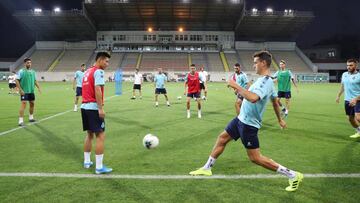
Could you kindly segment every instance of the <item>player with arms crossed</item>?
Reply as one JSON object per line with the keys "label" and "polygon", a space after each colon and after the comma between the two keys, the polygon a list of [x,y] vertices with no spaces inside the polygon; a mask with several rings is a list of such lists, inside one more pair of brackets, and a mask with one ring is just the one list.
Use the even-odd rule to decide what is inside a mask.
{"label": "player with arms crossed", "polygon": [[349,59],[347,62],[347,66],[348,72],[343,73],[341,81],[341,86],[340,90],[336,99],[336,102],[339,103],[340,98],[344,91],[345,91],[345,98],[344,96],[345,104],[345,112],[351,125],[355,128],[356,132],[355,134],[350,136],[350,138],[360,138],[360,129],[359,125],[360,117],[360,101],[359,103],[360,97],[360,73],[357,71],[358,61],[354,59]]}
{"label": "player with arms crossed", "polygon": [[203,81],[205,88],[206,91],[207,89],[206,79],[201,78],[201,77],[197,71],[196,73],[196,68],[194,64],[193,63],[190,67],[190,72],[186,75],[185,80],[185,90],[184,95],[187,95],[187,118],[189,118],[191,117],[190,110],[190,102],[192,98],[195,98],[197,102],[198,106],[198,118],[200,118],[202,117],[201,112],[201,102],[200,98],[201,94],[200,85],[200,81]]}
{"label": "player with arms crossed", "polygon": [[[292,81],[298,92],[298,88],[295,82],[294,76],[290,70],[286,68],[286,62],[282,59],[279,64],[281,70],[277,71],[274,75],[273,77],[278,84],[278,102],[286,119],[288,115],[290,107],[291,91],[291,83]],[[284,107],[281,102],[281,98],[285,98],[286,106]]]}
{"label": "player with arms crossed", "polygon": [[155,90],[155,105],[157,108],[159,104],[158,102],[158,98],[159,94],[163,94],[165,97],[167,105],[168,106],[170,107],[170,103],[168,98],[167,93],[165,86],[165,84],[167,80],[167,76],[163,73],[162,68],[158,68],[158,74],[155,75],[154,80],[156,89]]}
{"label": "player with arms crossed", "polygon": [[21,69],[18,73],[16,83],[18,89],[21,96],[21,104],[19,112],[19,120],[18,125],[20,126],[24,126],[24,119],[23,119],[26,106],[26,105],[28,101],[30,106],[29,111],[29,122],[35,122],[34,116],[35,96],[34,92],[35,86],[37,87],[40,94],[41,94],[41,90],[39,85],[36,79],[36,75],[35,71],[31,68],[32,64],[32,62],[30,58],[26,58],[24,61],[25,64],[25,68]]}
{"label": "player with arms crossed", "polygon": [[85,64],[81,64],[81,69],[75,72],[75,74],[73,82],[73,89],[76,93],[75,97],[75,101],[74,112],[76,112],[78,108],[78,103],[79,99],[82,95],[82,82],[85,70]]}
{"label": "player with arms crossed", "polygon": [[270,76],[270,66],[272,61],[272,57],[270,53],[266,51],[262,51],[254,54],[254,65],[256,72],[261,77],[247,90],[241,87],[233,80],[229,80],[229,85],[237,91],[244,99],[239,116],[233,119],[219,136],[208,160],[204,166],[197,170],[190,172],[190,175],[212,175],[211,169],[213,166],[216,160],[223,152],[227,144],[232,140],[237,140],[240,138],[247,151],[247,155],[252,162],[265,168],[279,173],[288,177],[290,186],[286,187],[286,191],[294,191],[298,189],[299,185],[303,178],[303,174],[289,169],[277,163],[271,159],[261,154],[258,136],[258,132],[261,126],[262,117],[266,107],[266,104],[270,98],[279,123],[282,128],[286,127],[285,121],[281,118],[280,111],[276,97],[274,85],[273,81]]}
{"label": "player with arms crossed", "polygon": [[90,159],[92,148],[92,142],[95,135],[96,137],[96,147],[95,151],[96,155],[96,167],[95,174],[101,174],[110,173],[113,169],[106,167],[103,163],[104,150],[105,134],[105,112],[103,107],[104,105],[104,89],[105,81],[104,70],[109,66],[109,62],[110,56],[107,52],[98,52],[96,58],[96,62],[93,67],[92,67],[86,71],[83,78],[82,93],[83,100],[82,102],[81,109],[83,128],[84,131],[87,131],[87,135],[84,142],[84,168],[90,168],[93,164]]}

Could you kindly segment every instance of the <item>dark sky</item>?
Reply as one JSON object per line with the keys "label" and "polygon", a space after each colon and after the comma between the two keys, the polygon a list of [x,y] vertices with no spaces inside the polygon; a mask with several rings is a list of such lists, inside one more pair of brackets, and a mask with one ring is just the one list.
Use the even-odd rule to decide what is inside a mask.
{"label": "dark sky", "polygon": [[[360,17],[359,12],[360,4],[360,0],[248,0],[246,6],[248,10],[254,7],[264,11],[267,7],[271,7],[275,10],[293,9],[301,11],[314,11],[316,18],[313,23],[304,30],[298,37],[297,42],[300,47],[308,47],[322,40],[338,35],[342,36],[351,35],[360,40]],[[75,8],[81,9],[82,0],[0,0],[0,41],[1,45],[0,54],[0,58],[16,58],[20,56],[33,44],[32,38],[22,26],[12,17],[12,13],[16,10],[28,10],[38,6],[46,10],[50,10],[56,6],[60,6],[64,10]]]}

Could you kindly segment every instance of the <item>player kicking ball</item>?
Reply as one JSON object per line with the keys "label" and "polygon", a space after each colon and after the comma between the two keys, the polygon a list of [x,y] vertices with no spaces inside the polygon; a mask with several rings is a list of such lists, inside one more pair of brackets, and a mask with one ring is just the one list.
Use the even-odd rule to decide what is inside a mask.
{"label": "player kicking ball", "polygon": [[168,98],[167,93],[165,86],[165,84],[167,80],[167,76],[163,73],[162,68],[159,68],[158,70],[158,74],[155,75],[154,80],[156,89],[155,90],[155,105],[157,108],[159,104],[158,102],[158,98],[159,94],[163,94],[165,97],[167,106],[170,107],[170,103]]}
{"label": "player kicking ball", "polygon": [[184,95],[187,95],[187,118],[189,118],[191,117],[190,108],[190,102],[193,97],[197,102],[198,106],[198,118],[200,118],[202,117],[201,112],[201,100],[200,98],[201,94],[200,85],[200,81],[202,81],[204,85],[205,89],[206,92],[207,90],[207,88],[206,79],[204,79],[200,76],[198,72],[196,72],[196,68],[194,64],[193,63],[190,67],[190,72],[186,75],[185,80],[185,90]]}
{"label": "player kicking ball", "polygon": [[90,168],[93,164],[90,159],[92,148],[92,142],[95,135],[96,139],[96,147],[95,151],[96,155],[96,165],[95,174],[104,174],[112,172],[112,168],[106,167],[103,163],[104,152],[105,132],[105,112],[103,108],[104,104],[104,87],[105,83],[104,70],[108,67],[109,63],[110,55],[106,52],[98,52],[96,58],[96,62],[93,67],[92,67],[86,71],[83,78],[82,93],[83,100],[82,102],[81,109],[83,128],[84,131],[87,131],[87,135],[84,142],[84,168]]}
{"label": "player kicking ball", "polygon": [[261,77],[247,90],[239,86],[234,80],[230,80],[229,85],[237,91],[244,99],[239,116],[233,119],[219,136],[208,160],[204,166],[197,170],[189,172],[190,174],[195,176],[200,175],[211,176],[212,174],[211,168],[212,168],[216,160],[223,152],[227,144],[232,140],[237,140],[240,138],[247,152],[248,158],[254,163],[265,168],[279,173],[288,177],[290,186],[286,187],[286,191],[292,192],[297,190],[301,181],[303,180],[303,174],[289,169],[277,163],[271,159],[261,154],[258,136],[258,132],[261,126],[261,122],[268,100],[271,99],[275,113],[282,129],[286,127],[285,121],[281,118],[279,106],[276,97],[274,85],[273,81],[270,76],[270,66],[272,61],[272,57],[270,53],[266,51],[262,51],[254,54],[254,65],[256,72]]}

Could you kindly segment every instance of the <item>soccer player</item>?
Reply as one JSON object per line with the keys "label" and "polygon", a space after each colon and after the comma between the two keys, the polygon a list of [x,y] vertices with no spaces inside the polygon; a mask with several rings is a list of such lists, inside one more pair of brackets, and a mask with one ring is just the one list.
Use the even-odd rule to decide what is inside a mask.
{"label": "soccer player", "polygon": [[[207,83],[208,79],[208,75],[207,71],[204,70],[204,67],[200,67],[199,76],[205,80]],[[201,79],[200,82],[200,90],[203,91],[204,91],[204,96],[201,98],[204,100],[208,99],[207,98],[207,89],[206,89],[203,81]]]}
{"label": "soccer player", "polygon": [[[278,102],[286,119],[288,115],[290,107],[291,91],[291,81],[292,81],[298,92],[298,88],[295,82],[294,76],[290,70],[286,68],[286,64],[285,60],[281,60],[279,64],[280,66],[280,70],[275,73],[273,77],[278,84]],[[285,98],[286,106],[284,107],[281,102],[281,98]]]}
{"label": "soccer player", "polygon": [[130,99],[136,99],[135,90],[138,90],[139,92],[139,98],[142,99],[142,93],[141,88],[143,81],[143,77],[141,73],[139,73],[139,69],[136,69],[136,71],[134,75],[134,80],[133,93],[133,97]]}
{"label": "soccer player", "polygon": [[202,78],[196,70],[196,68],[194,64],[193,63],[190,67],[190,72],[186,75],[185,80],[185,90],[184,95],[187,95],[187,118],[189,118],[191,117],[190,110],[190,102],[192,98],[195,98],[197,102],[198,106],[198,118],[200,118],[202,117],[201,112],[201,102],[200,98],[201,94],[200,85],[200,81],[202,81],[204,83],[205,91],[207,91],[207,88],[206,79]]}
{"label": "soccer player", "polygon": [[98,52],[96,56],[96,61],[95,65],[86,71],[83,78],[82,93],[83,100],[82,101],[81,109],[83,128],[84,131],[87,131],[87,135],[84,142],[84,168],[90,168],[93,164],[90,159],[92,148],[92,142],[95,134],[96,138],[96,147],[95,151],[96,155],[96,166],[95,173],[98,174],[110,173],[113,169],[106,167],[103,163],[104,152],[105,132],[105,122],[104,99],[104,89],[105,81],[104,70],[109,66],[109,62],[110,56],[107,52]]}
{"label": "soccer player", "polygon": [[351,59],[347,60],[347,66],[348,72],[343,73],[341,81],[341,87],[336,99],[336,102],[339,103],[340,98],[344,91],[345,91],[345,112],[351,125],[355,128],[356,132],[355,134],[350,136],[350,138],[360,138],[360,129],[359,125],[360,117],[360,101],[359,103],[360,97],[360,74],[357,70],[358,65],[358,61],[355,59]]}
{"label": "soccer player", "polygon": [[[248,89],[249,87],[249,82],[247,76],[244,72],[241,71],[241,65],[238,63],[237,62],[234,66],[234,71],[235,71],[234,75],[232,79],[241,87],[245,89]],[[244,98],[236,92],[236,96],[237,96],[235,104],[235,108],[237,115],[239,115],[242,102]]]}
{"label": "soccer player", "polygon": [[270,76],[270,66],[272,61],[272,57],[270,53],[266,51],[262,51],[254,54],[254,65],[256,72],[260,77],[248,90],[241,87],[233,80],[229,80],[229,85],[237,91],[244,99],[239,116],[233,119],[219,136],[208,160],[204,166],[197,170],[190,172],[190,175],[204,175],[211,176],[212,174],[211,170],[216,160],[223,152],[227,144],[232,140],[237,140],[240,138],[247,152],[248,158],[254,163],[265,168],[279,173],[288,177],[290,186],[286,187],[286,191],[294,191],[298,189],[299,185],[303,178],[303,174],[289,169],[277,163],[271,159],[261,154],[258,136],[258,132],[261,126],[262,117],[266,107],[266,103],[271,99],[275,113],[277,117],[279,124],[282,128],[286,127],[285,121],[281,118],[280,111],[276,97],[274,85],[273,81]]}
{"label": "soccer player", "polygon": [[34,116],[35,96],[34,92],[35,86],[37,87],[40,94],[41,94],[41,90],[39,84],[36,79],[36,75],[35,71],[31,68],[32,64],[30,58],[26,58],[24,61],[25,67],[19,71],[17,76],[16,79],[16,85],[19,90],[21,97],[21,104],[19,112],[19,120],[18,125],[20,126],[24,126],[24,111],[26,107],[27,102],[29,102],[29,122],[35,122]]}
{"label": "soccer player", "polygon": [[157,108],[159,104],[158,102],[158,98],[159,94],[163,94],[165,97],[167,106],[170,107],[170,103],[168,98],[167,93],[165,86],[165,84],[167,80],[167,76],[162,72],[162,68],[158,68],[158,74],[155,75],[154,80],[156,88],[155,91],[155,105]]}
{"label": "soccer player", "polygon": [[78,109],[78,105],[79,97],[83,96],[82,95],[82,80],[84,75],[85,69],[86,64],[81,64],[81,69],[75,72],[75,74],[73,82],[73,89],[76,93],[75,98],[74,112],[76,112]]}
{"label": "soccer player", "polygon": [[16,76],[15,72],[12,72],[11,75],[8,76],[9,88],[9,93],[7,94],[18,94],[18,91],[16,89]]}

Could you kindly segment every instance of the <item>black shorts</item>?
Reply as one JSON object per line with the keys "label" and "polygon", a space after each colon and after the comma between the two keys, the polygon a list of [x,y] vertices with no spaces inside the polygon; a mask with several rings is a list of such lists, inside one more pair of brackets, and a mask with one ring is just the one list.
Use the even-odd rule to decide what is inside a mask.
{"label": "black shorts", "polygon": [[77,97],[82,96],[82,88],[81,87],[77,87],[76,90],[76,95]]}
{"label": "black shorts", "polygon": [[200,83],[200,90],[205,90],[205,86],[204,83]]}
{"label": "black shorts", "polygon": [[141,90],[141,85],[139,84],[134,84],[133,89],[136,90]]}
{"label": "black shorts", "polygon": [[105,130],[105,120],[100,118],[99,115],[98,110],[91,110],[81,109],[82,120],[83,128],[84,131],[90,131],[95,133],[104,132]]}
{"label": "black shorts", "polygon": [[34,101],[35,99],[35,94],[33,93],[25,93],[24,95],[20,97],[21,99],[21,101]]}
{"label": "black shorts", "polygon": [[357,113],[360,113],[360,102],[357,102],[355,106],[351,107],[350,104],[350,102],[349,101],[345,101],[345,109],[346,115],[350,116],[354,116],[356,112]]}
{"label": "black shorts", "polygon": [[241,140],[245,148],[250,149],[256,149],[260,147],[258,137],[258,128],[252,127],[254,126],[247,125],[243,123],[236,117],[231,121],[225,129],[225,130],[235,141],[241,138]]}
{"label": "black shorts", "polygon": [[195,92],[197,93],[189,93],[188,92],[187,97],[194,98],[200,98],[201,97],[201,93],[199,92]]}
{"label": "black shorts", "polygon": [[9,83],[9,88],[12,89],[16,88],[16,84],[12,83]]}
{"label": "black shorts", "polygon": [[291,97],[291,92],[288,92],[278,91],[278,98],[283,98],[290,99]]}
{"label": "black shorts", "polygon": [[155,94],[167,94],[167,92],[165,88],[156,88],[155,90]]}

